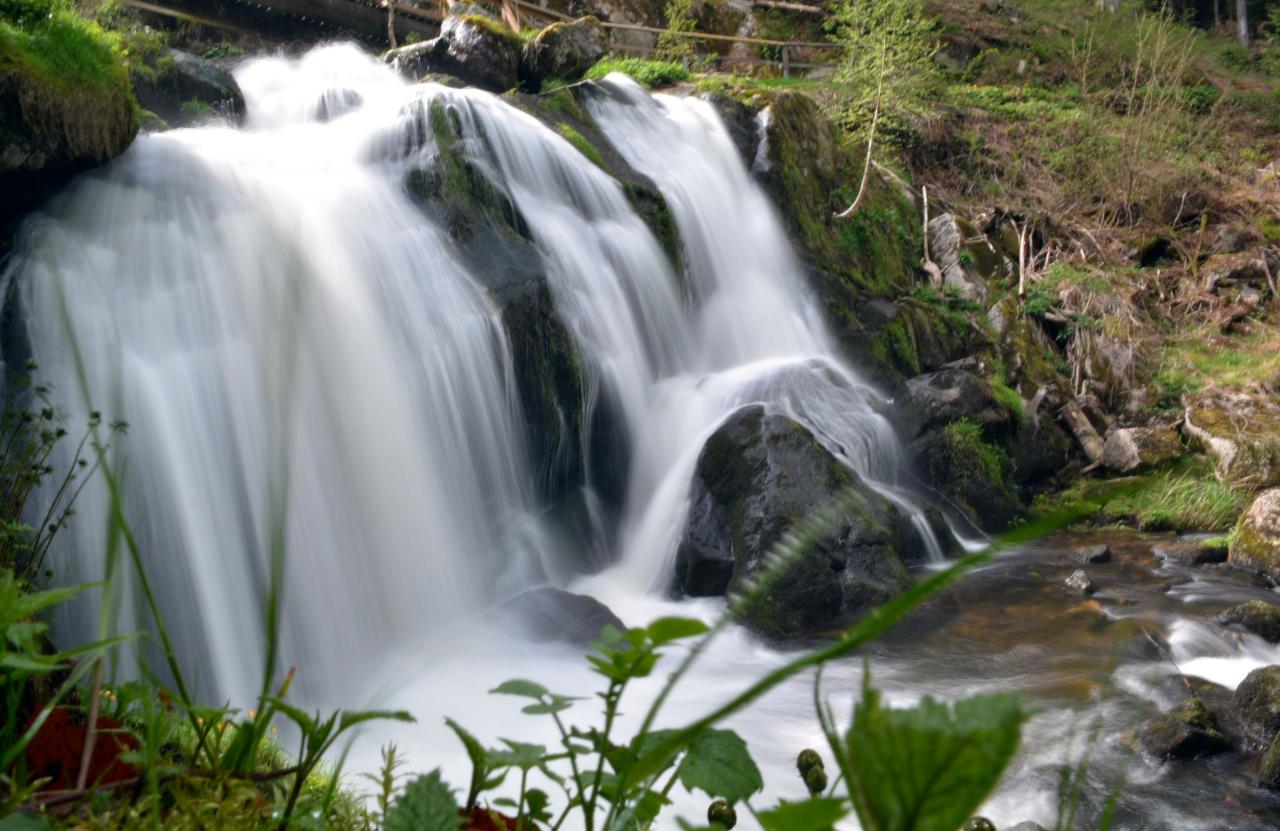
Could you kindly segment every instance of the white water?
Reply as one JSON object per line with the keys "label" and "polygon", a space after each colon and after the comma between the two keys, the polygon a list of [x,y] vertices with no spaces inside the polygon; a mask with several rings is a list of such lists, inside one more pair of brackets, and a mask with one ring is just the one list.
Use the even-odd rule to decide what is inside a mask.
{"label": "white water", "polygon": [[[473,157],[521,210],[546,266],[560,315],[569,324],[602,394],[617,400],[633,457],[613,569],[569,584],[606,602],[630,625],[672,612],[714,618],[718,603],[662,600],[674,544],[682,527],[691,473],[703,440],[734,408],[755,401],[796,418],[880,489],[914,511],[898,479],[897,443],[872,390],[844,365],[829,342],[780,225],[707,104],[648,94],[615,78],[589,108],[622,156],[658,183],[679,222],[687,268],[678,276],[617,185],[557,134],[487,93],[410,86],[351,47],[329,47],[302,58],[253,60],[238,72],[250,106],[246,128],[207,127],[142,137],[119,164],[81,181],[28,228],[18,272],[36,357],[80,424],[91,406],[130,423],[130,438],[121,440],[128,512],[170,627],[206,698],[250,702],[259,685],[274,506],[283,503],[288,546],[281,667],[298,664],[305,703],[394,705],[415,711],[421,726],[374,733],[405,746],[415,769],[443,765],[451,782],[466,781],[465,758],[439,721],[452,714],[491,743],[505,735],[535,741],[548,726],[521,716],[512,701],[482,695],[505,677],[536,677],[561,692],[585,696],[598,687],[578,652],[563,646],[532,645],[475,619],[491,602],[565,573],[525,466],[508,343],[480,275],[467,274],[450,240],[411,204],[401,188],[407,168],[433,160],[429,140],[401,151],[431,98],[454,109]],[[746,735],[770,782],[769,798],[802,795],[790,764],[796,749],[818,743],[806,679],[784,686],[730,723]],[[709,654],[668,706],[665,724],[697,717],[787,657],[734,629]],[[989,811],[998,821],[1052,820],[1042,766],[1062,761],[1059,745],[1073,716],[1060,708],[1032,722],[1036,740]],[[966,665],[933,672],[898,654],[876,665],[895,702],[1006,687],[1021,675]],[[101,490],[88,493],[54,568],[68,579],[100,578],[106,503]],[[1243,665],[1274,658],[1254,645],[1182,637],[1177,659],[1220,680],[1238,680]],[[826,685],[841,713],[861,681],[859,664],[832,666]],[[85,358],[89,400],[80,397],[66,323]],[[677,813],[696,819],[706,800],[677,793]],[[96,615],[87,606],[63,627],[88,634]],[[638,687],[626,719],[636,720],[656,680]],[[358,767],[374,767],[376,742],[365,742],[353,758]]]}

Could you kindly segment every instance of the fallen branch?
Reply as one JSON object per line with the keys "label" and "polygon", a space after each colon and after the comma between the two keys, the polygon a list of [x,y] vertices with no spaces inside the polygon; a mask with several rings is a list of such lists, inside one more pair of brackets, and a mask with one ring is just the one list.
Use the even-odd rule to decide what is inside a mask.
{"label": "fallen branch", "polygon": [[871,168],[874,144],[882,100],[884,82],[886,71],[887,45],[887,39],[883,39],[880,60],[880,68],[872,120],[868,137],[866,154],[859,189],[853,202],[845,211],[835,214],[836,219],[848,219],[858,210],[864,198]]}

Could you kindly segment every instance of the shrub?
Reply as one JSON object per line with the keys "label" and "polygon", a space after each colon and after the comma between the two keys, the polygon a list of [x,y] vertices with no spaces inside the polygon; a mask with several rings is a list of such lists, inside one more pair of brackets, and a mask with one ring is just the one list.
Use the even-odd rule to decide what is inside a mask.
{"label": "shrub", "polygon": [[588,79],[599,80],[613,72],[619,72],[630,76],[638,83],[647,88],[661,87],[688,80],[690,76],[689,71],[679,64],[666,61],[649,60],[636,58],[605,58],[591,68],[586,75]]}

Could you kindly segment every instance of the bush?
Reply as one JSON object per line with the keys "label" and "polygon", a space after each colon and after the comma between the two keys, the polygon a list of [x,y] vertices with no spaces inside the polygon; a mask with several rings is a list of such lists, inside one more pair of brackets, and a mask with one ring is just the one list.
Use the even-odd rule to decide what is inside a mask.
{"label": "bush", "polygon": [[599,62],[587,72],[586,77],[592,80],[599,80],[613,72],[619,72],[630,76],[638,83],[647,88],[661,87],[688,80],[690,76],[689,71],[679,64],[665,61],[658,61],[635,58],[608,58]]}

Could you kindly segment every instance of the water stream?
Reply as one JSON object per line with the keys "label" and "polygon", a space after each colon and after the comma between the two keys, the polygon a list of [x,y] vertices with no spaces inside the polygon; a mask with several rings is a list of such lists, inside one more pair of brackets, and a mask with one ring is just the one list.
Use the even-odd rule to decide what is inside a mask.
{"label": "water stream", "polygon": [[[828,337],[778,219],[709,104],[693,98],[650,95],[620,76],[589,94],[587,108],[620,155],[659,186],[675,217],[685,254],[679,275],[617,182],[540,121],[487,92],[409,84],[352,46],[327,46],[299,58],[252,59],[237,70],[250,110],[243,128],[215,125],[141,136],[122,160],[82,178],[27,223],[10,274],[21,293],[33,355],[78,425],[95,409],[130,426],[114,447],[123,472],[125,506],[171,630],[205,699],[251,702],[260,682],[274,539],[287,540],[281,666],[301,667],[298,695],[308,704],[401,706],[417,713],[419,727],[375,730],[351,757],[358,767],[374,767],[378,740],[397,740],[418,769],[442,765],[453,782],[466,781],[465,758],[440,721],[451,714],[485,738],[552,739],[508,701],[481,694],[508,676],[541,679],[561,692],[583,696],[597,687],[577,650],[525,641],[486,612],[498,601],[548,581],[598,597],[631,625],[669,613],[715,617],[721,603],[666,599],[674,548],[684,524],[692,471],[704,439],[737,407],[757,402],[806,424],[827,448],[915,517],[924,560],[942,558],[877,393],[844,363]],[[1168,594],[1143,542],[1129,542],[1113,592],[1135,594],[1134,604],[1074,601],[1058,588],[1061,548],[1021,551],[967,581],[874,651],[873,670],[894,701],[991,689],[1025,689],[1039,710],[1014,770],[988,808],[999,822],[1035,819],[1053,826],[1054,765],[1068,759],[1071,727],[1103,715],[1097,776],[1132,768],[1121,827],[1220,827],[1205,802],[1236,790],[1231,774],[1207,775],[1193,793],[1176,774],[1124,754],[1120,739],[1161,696],[1162,659],[1134,649],[1124,619],[1140,619],[1168,643],[1182,667],[1234,686],[1249,666],[1280,661],[1277,651],[1249,638],[1235,641],[1204,621],[1227,601],[1262,593],[1243,577],[1213,570]],[[632,459],[607,569],[576,575],[556,539],[527,461],[510,343],[483,274],[470,273],[451,236],[426,217],[404,190],[407,171],[432,165],[438,151],[423,124],[432,101],[451,112],[471,160],[520,211],[549,280],[557,312],[575,339],[597,391],[617,403]],[[757,752],[773,797],[802,795],[790,759],[817,740],[807,679],[778,690],[734,722]],[[670,723],[699,715],[789,654],[733,629],[698,668],[666,712]],[[66,581],[101,577],[108,501],[100,488],[87,491],[54,565]],[[860,682],[859,661],[832,667],[826,687],[843,713]],[[97,608],[86,601],[58,624],[69,637],[91,634]],[[1275,820],[1278,806],[1254,793],[1232,809]],[[118,600],[126,629],[142,621],[126,590]],[[693,820],[706,808],[700,799],[678,795],[677,810]]]}

